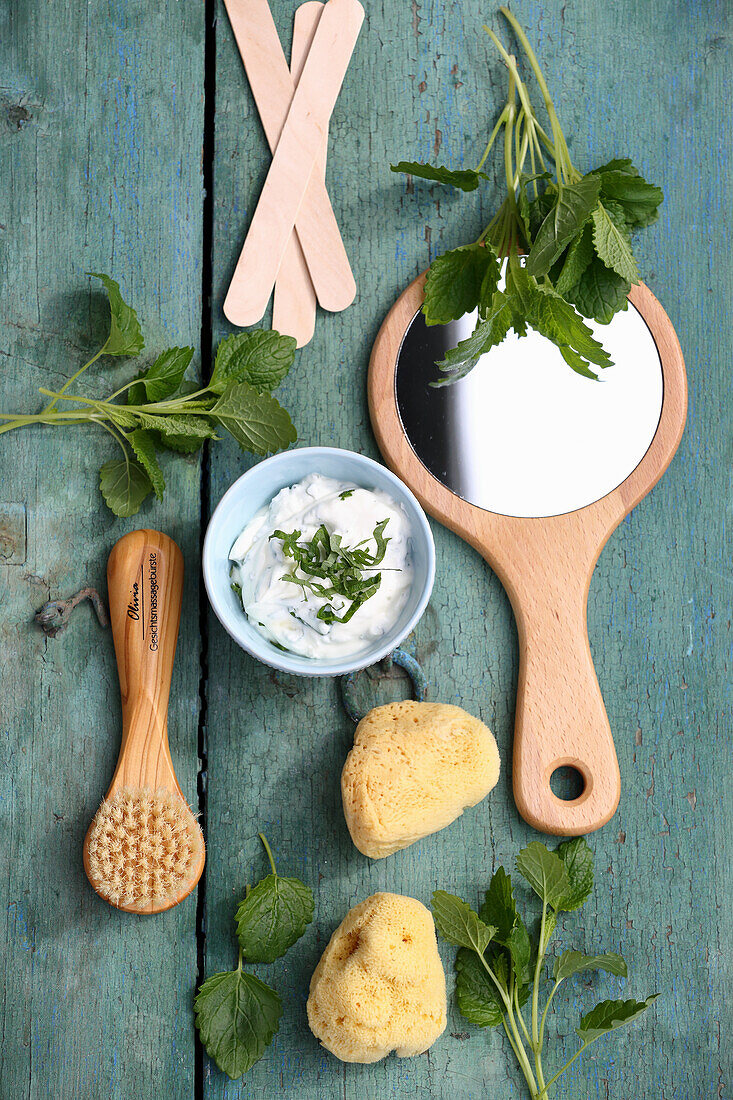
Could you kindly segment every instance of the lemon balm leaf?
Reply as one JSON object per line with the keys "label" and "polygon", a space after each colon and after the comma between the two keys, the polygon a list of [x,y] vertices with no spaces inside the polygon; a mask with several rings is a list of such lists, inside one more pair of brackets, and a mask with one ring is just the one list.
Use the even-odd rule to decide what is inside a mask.
{"label": "lemon balm leaf", "polygon": [[246,382],[260,392],[272,390],[286,377],[294,360],[296,341],[294,337],[283,335],[274,330],[253,330],[248,332],[233,334],[221,341],[217,349],[213,372],[207,388],[216,393],[222,393],[230,382]]}
{"label": "lemon balm leaf", "polygon": [[288,878],[272,873],[257,884],[239,906],[236,915],[237,935],[245,960],[250,963],[269,963],[285,954],[302,935],[313,918],[314,902],[312,891],[297,878]]}
{"label": "lemon balm leaf", "polygon": [[590,1042],[636,1019],[658,998],[659,994],[654,994],[642,1001],[631,999],[625,1001],[617,1000],[608,1000],[601,1002],[583,1016],[576,1032],[585,1043]]}
{"label": "lemon balm leaf", "polygon": [[512,325],[514,317],[514,305],[512,299],[504,292],[496,291],[491,304],[485,315],[478,323],[472,334],[446,353],[445,358],[437,364],[446,377],[430,384],[436,386],[452,384],[468,374],[483,355],[503,341]]}
{"label": "lemon balm leaf", "polygon": [[570,881],[564,863],[557,854],[548,850],[541,842],[533,841],[519,852],[516,861],[517,870],[525,879],[542,901],[553,908],[557,908],[570,887]]}
{"label": "lemon balm leaf", "polygon": [[478,187],[481,179],[488,179],[489,177],[483,173],[475,170],[465,169],[453,170],[443,166],[433,166],[426,163],[402,161],[395,165],[390,166],[392,172],[408,174],[414,177],[419,178],[449,186],[465,192],[475,191]]}
{"label": "lemon balm leaf", "polygon": [[149,477],[142,465],[130,457],[125,457],[119,460],[112,460],[103,465],[100,470],[100,489],[107,505],[115,515],[126,518],[136,514],[153,487]]}
{"label": "lemon balm leaf", "polygon": [[445,324],[452,320],[458,320],[465,314],[475,310],[486,296],[491,299],[498,283],[500,274],[498,259],[490,247],[474,244],[451,250],[438,257],[429,269],[425,285],[425,297],[423,311],[427,325]]}
{"label": "lemon balm leaf", "polygon": [[138,461],[147,475],[157,498],[161,500],[164,494],[165,486],[165,480],[156,455],[154,437],[144,429],[135,429],[127,438]]}
{"label": "lemon balm leaf", "polygon": [[226,429],[235,439],[243,450],[262,455],[284,448],[296,440],[297,434],[287,411],[269,393],[260,393],[247,382],[229,383],[211,409],[212,419]]}
{"label": "lemon balm leaf", "polygon": [[273,872],[247,892],[245,899],[240,903],[235,918],[240,949],[247,961],[253,963],[269,963],[282,956],[302,936],[314,915],[314,900],[312,890],[298,879],[282,877],[278,874],[272,852],[264,835],[260,832],[259,836],[266,852]]}
{"label": "lemon balm leaf", "polygon": [[138,381],[128,390],[127,399],[128,405],[138,405],[150,402],[159,402],[177,392],[182,384],[185,373],[193,357],[193,347],[172,347],[161,353],[149,369],[138,374]]}
{"label": "lemon balm leaf", "polygon": [[633,284],[638,282],[639,275],[632,249],[629,231],[618,208],[606,207],[600,201],[592,213],[593,227],[593,241],[596,253],[605,266],[614,271],[625,280]]}
{"label": "lemon balm leaf", "polygon": [[471,907],[457,896],[440,890],[434,892],[432,898],[432,910],[436,926],[441,936],[450,943],[483,954],[496,933],[496,928],[485,924]]}
{"label": "lemon balm leaf", "polygon": [[485,900],[479,912],[479,916],[485,923],[496,926],[497,936],[502,941],[507,939],[515,926],[518,916],[512,884],[511,876],[507,875],[504,869],[501,865],[495,872],[485,896]]}
{"label": "lemon balm leaf", "polygon": [[144,340],[135,310],[124,301],[118,282],[103,273],[87,272],[89,276],[100,279],[107,292],[110,309],[110,332],[100,354],[114,356],[136,356],[143,350]]}
{"label": "lemon balm leaf", "polygon": [[592,893],[594,881],[594,859],[592,851],[583,837],[576,837],[557,846],[556,853],[563,863],[568,877],[568,887],[557,907],[565,911],[571,911],[582,906]]}
{"label": "lemon balm leaf", "polygon": [[460,1012],[470,1023],[480,1027],[495,1027],[502,1023],[505,1007],[495,985],[474,950],[463,947],[457,951],[455,966],[456,976],[456,1000]]}
{"label": "lemon balm leaf", "polygon": [[194,1001],[195,1023],[206,1052],[231,1079],[237,1080],[260,1059],[277,1032],[282,1011],[282,1003],[278,993],[256,977],[242,970],[241,966],[236,971],[214,974],[200,986]]}
{"label": "lemon balm leaf", "polygon": [[631,284],[616,272],[610,269],[595,255],[573,286],[569,286],[563,293],[584,317],[591,318],[602,324],[608,324],[617,313],[628,308],[627,296],[631,288]]}
{"label": "lemon balm leaf", "polygon": [[553,976],[556,981],[561,981],[578,973],[593,970],[601,970],[618,976],[627,977],[627,968],[624,960],[618,953],[607,953],[591,956],[572,950],[566,950],[556,959],[553,970]]}
{"label": "lemon balm leaf", "polygon": [[584,226],[597,202],[600,189],[600,178],[587,176],[572,185],[565,186],[559,189],[552,206],[539,228],[527,258],[526,268],[528,273],[535,276],[547,274],[555,261]]}

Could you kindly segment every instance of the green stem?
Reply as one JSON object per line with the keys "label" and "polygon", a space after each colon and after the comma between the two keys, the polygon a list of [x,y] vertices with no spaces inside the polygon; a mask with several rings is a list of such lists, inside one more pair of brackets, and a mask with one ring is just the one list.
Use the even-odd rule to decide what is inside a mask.
{"label": "green stem", "polygon": [[538,1046],[534,1053],[535,1068],[537,1079],[539,1089],[543,1092],[546,1089],[541,1058],[541,1050]]}
{"label": "green stem", "polygon": [[516,86],[514,75],[510,72],[509,93],[507,107],[508,114],[505,129],[504,152],[504,162],[509,201],[511,206],[515,201],[514,190],[514,168],[512,160],[512,151],[516,103]]}
{"label": "green stem", "polygon": [[546,1019],[551,1002],[562,980],[562,979],[556,981],[550,993],[541,1017],[539,1036],[540,1051],[543,1045]]}
{"label": "green stem", "polygon": [[542,1044],[540,1034],[538,1018],[539,1014],[539,989],[541,974],[541,969],[547,948],[546,931],[547,903],[543,899],[539,939],[533,984],[531,1021],[535,1067],[539,1088],[544,1090],[545,1086],[541,1057]]}
{"label": "green stem", "polygon": [[[104,351],[104,346],[86,363],[73,374],[61,388],[56,397],[64,393],[74,381],[96,361],[101,357]],[[55,408],[55,399],[42,411],[49,412]]]}
{"label": "green stem", "polygon": [[539,86],[550,121],[556,150],[556,166],[558,170],[558,182],[562,183],[572,179],[575,174],[570,158],[564,135],[543,73],[540,67],[535,54],[523,29],[516,18],[507,8],[502,6],[500,11],[511,25],[521,45],[524,50]]}
{"label": "green stem", "polygon": [[[54,406],[56,401],[60,400],[70,402],[74,402],[98,408],[102,408],[107,402],[96,399],[87,398],[75,395],[64,394],[60,391],[56,392],[43,387],[39,387],[39,393],[54,398]],[[66,414],[56,414],[60,416]]]}
{"label": "green stem", "polygon": [[[36,423],[41,423],[51,425],[60,421],[66,424],[85,423],[92,419],[89,415],[80,410],[79,412],[59,413],[55,411],[49,414],[43,413],[17,417],[13,414],[11,422],[0,427],[0,435],[18,427],[27,426]],[[0,418],[5,419],[9,418],[8,414],[0,414]]]}
{"label": "green stem", "polygon": [[507,1024],[505,1017],[502,1017],[502,1025],[509,1041],[529,1089],[531,1094],[532,1100],[537,1100],[537,1084],[532,1074],[530,1066],[525,1054],[523,1063],[522,1053],[518,1047]]}
{"label": "green stem", "polygon": [[94,420],[114,437],[120,446],[122,450],[129,468],[129,458],[126,439],[122,433],[117,429],[101,420]]}
{"label": "green stem", "polygon": [[514,1002],[516,1019],[518,1019],[527,1042],[531,1045],[531,1038],[524,1019],[519,1002],[518,988],[515,984],[514,993]]}
{"label": "green stem", "polygon": [[488,964],[482,953],[476,952],[484,968],[496,987],[504,1004],[511,1027],[512,1035],[510,1035],[504,1016],[502,1021],[512,1044],[513,1049],[531,1092],[534,1100],[537,1094],[537,1086],[526,1051],[516,1026],[512,1009],[511,999]]}
{"label": "green stem", "polygon": [[516,1023],[513,1010],[514,988],[514,976],[513,972],[510,981],[510,989],[507,1012],[512,1030],[516,1041],[520,1064],[528,1084],[535,1094],[540,1083],[535,1078],[532,1074],[528,1057],[520,1036]]}
{"label": "green stem", "polygon": [[529,137],[525,126],[519,149],[516,155],[515,188],[519,187],[520,178],[523,170],[529,144]]}
{"label": "green stem", "polygon": [[257,833],[266,851],[271,867],[273,875],[277,875],[276,865],[269,845],[263,833]]}
{"label": "green stem", "polygon": [[545,146],[547,150],[554,159],[556,155],[554,146],[551,139],[539,122],[535,117],[533,120],[535,129],[538,137]]}
{"label": "green stem", "polygon": [[515,58],[505,48],[494,32],[488,26],[484,25],[483,29],[487,33],[498,50],[511,75],[515,81],[520,101],[527,118],[537,119],[532,106],[526,86],[520,76]]}
{"label": "green stem", "polygon": [[141,380],[137,378],[133,378],[130,382],[121,387],[106,399],[106,403],[110,403],[123,393],[127,391],[139,381]]}
{"label": "green stem", "polygon": [[521,171],[523,159],[520,155],[524,136],[524,132],[523,127],[525,122],[526,116],[523,106],[521,106],[518,112],[514,129],[514,150],[515,172],[515,180]]}
{"label": "green stem", "polygon": [[519,1050],[517,1046],[507,1023],[506,1017],[502,1015],[502,1025],[512,1048],[514,1054],[521,1067],[521,1060]]}
{"label": "green stem", "polygon": [[[178,407],[187,403],[195,400],[202,395],[206,393],[210,393],[208,386],[205,386],[200,389],[191,393],[185,394],[171,400],[155,403],[156,406],[163,406],[169,410],[174,410]],[[139,406],[145,408],[148,406]]]}
{"label": "green stem", "polygon": [[539,939],[535,969],[532,996],[531,1022],[533,1046],[536,1051],[539,1045],[538,1005],[539,999],[539,987],[542,963],[544,958],[545,948],[544,944],[547,907],[543,899]]}
{"label": "green stem", "polygon": [[546,1084],[542,1086],[541,1090],[537,1095],[537,1100],[541,1100],[541,1097],[545,1096],[552,1085],[573,1063],[581,1054],[601,1036],[599,1035],[583,1044],[579,1049],[553,1076]]}
{"label": "green stem", "polygon": [[238,955],[238,961],[237,972],[241,972],[242,968],[243,956],[243,952],[241,946],[239,946]]}
{"label": "green stem", "polygon": [[501,127],[506,122],[507,114],[506,107],[500,115],[492,132],[483,154],[475,170],[477,173],[481,171],[486,161]]}

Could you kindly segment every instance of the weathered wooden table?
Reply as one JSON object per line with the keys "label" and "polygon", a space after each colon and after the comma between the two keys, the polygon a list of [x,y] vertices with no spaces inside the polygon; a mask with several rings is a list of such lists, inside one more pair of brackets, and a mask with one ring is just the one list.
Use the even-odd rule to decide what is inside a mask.
{"label": "weathered wooden table", "polygon": [[[510,794],[510,743],[516,675],[516,635],[506,596],[476,554],[436,524],[439,579],[415,641],[435,699],[462,703],[495,729],[506,766],[490,799],[441,834],[379,863],[367,862],[351,845],[341,813],[338,776],[353,731],[339,704],[335,682],[279,677],[238,650],[209,613],[199,577],[200,526],[227,486],[249,463],[232,443],[218,442],[205,462],[170,457],[165,502],[146,505],[137,520],[117,521],[100,502],[95,469],[112,453],[104,432],[32,429],[2,438],[0,508],[0,837],[3,989],[0,1097],[63,1100],[231,1097],[373,1098],[418,1096],[463,1100],[523,1095],[500,1036],[469,1028],[453,1009],[446,1034],[425,1057],[364,1067],[341,1064],[321,1050],[305,1025],[307,979],[330,933],[350,905],[379,888],[427,899],[437,884],[475,898],[497,861],[508,865],[532,833],[516,815]],[[627,152],[666,193],[661,218],[639,244],[644,276],[667,308],[683,344],[690,378],[691,412],[680,451],[662,482],[612,537],[598,564],[590,595],[590,637],[620,756],[624,797],[615,819],[593,839],[599,887],[584,911],[563,921],[575,947],[619,949],[629,960],[631,980],[591,977],[558,998],[559,1046],[571,1053],[580,1005],[599,995],[663,993],[643,1023],[599,1044],[571,1068],[559,1096],[694,1100],[733,1095],[729,1044],[731,867],[729,663],[731,570],[724,534],[730,511],[730,243],[729,100],[724,91],[730,11],[726,0],[524,2],[514,5],[541,57],[581,168]],[[0,7],[0,346],[2,409],[34,410],[36,386],[65,381],[104,329],[105,299],[83,277],[87,269],[111,272],[141,316],[151,351],[173,342],[201,345],[200,370],[210,371],[212,346],[228,331],[220,310],[225,288],[268,163],[263,137],[221,4],[133,0],[45,5],[11,0]],[[475,237],[496,201],[493,185],[464,199],[424,185],[411,190],[387,166],[402,156],[474,164],[505,86],[504,74],[480,25],[495,13],[477,0],[373,1],[332,125],[329,182],[360,287],[356,304],[341,316],[324,315],[281,392],[305,444],[336,444],[374,454],[363,392],[369,350],[385,310],[435,251]],[[183,546],[188,576],[170,717],[172,752],[183,789],[205,814],[209,865],[199,894],[161,917],[140,920],[112,910],[91,892],[81,867],[81,842],[118,752],[120,712],[111,638],[83,608],[57,640],[46,640],[30,621],[38,605],[90,582],[103,587],[107,553],[119,534],[143,524],[166,530]],[[296,950],[269,971],[287,1001],[280,1034],[264,1059],[240,1084],[227,1081],[195,1044],[190,1000],[199,976],[235,962],[232,912],[248,881],[265,872],[257,829],[264,828],[281,862],[316,888],[317,918]],[[289,40],[294,2],[275,0],[274,13],[284,41]],[[127,369],[109,360],[94,368],[100,386]],[[382,701],[405,691],[397,677],[380,687]]]}

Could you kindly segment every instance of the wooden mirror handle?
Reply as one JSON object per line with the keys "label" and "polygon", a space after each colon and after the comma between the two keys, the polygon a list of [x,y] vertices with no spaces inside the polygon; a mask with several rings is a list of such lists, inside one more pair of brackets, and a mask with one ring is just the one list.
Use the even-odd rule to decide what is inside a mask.
{"label": "wooden mirror handle", "polygon": [[[557,551],[505,578],[517,623],[519,642],[519,664],[512,773],[515,802],[522,817],[540,831],[553,834],[578,835],[599,829],[613,816],[620,798],[620,774],[612,733],[593,664],[587,630],[587,598],[593,563],[570,551],[571,561],[563,562]],[[569,800],[557,797],[549,784],[554,770],[568,765],[580,773],[584,785],[579,797]]]}
{"label": "wooden mirror handle", "polygon": [[181,793],[173,769],[168,746],[167,713],[174,659],[180,622],[183,585],[183,556],[175,542],[166,535],[154,530],[138,530],[123,536],[114,546],[108,561],[108,594],[112,629],[121,691],[123,726],[120,755],[109,793],[121,786],[150,787],[154,790],[162,786]]}

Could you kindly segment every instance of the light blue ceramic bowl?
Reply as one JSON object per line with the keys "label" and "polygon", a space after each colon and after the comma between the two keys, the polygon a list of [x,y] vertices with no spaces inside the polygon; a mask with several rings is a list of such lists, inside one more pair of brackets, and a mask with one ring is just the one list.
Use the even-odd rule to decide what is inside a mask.
{"label": "light blue ceramic bowl", "polygon": [[[305,676],[335,676],[351,672],[376,663],[395,649],[413,629],[423,614],[432,590],[435,572],[435,553],[433,537],[426,517],[418,501],[402,481],[382,465],[357,453],[329,447],[310,447],[283,452],[259,463],[236,481],[225,494],[211,517],[204,541],[202,567],[207,594],[217,618],[236,643],[257,659],[279,670]],[[413,587],[401,615],[390,632],[356,657],[336,661],[309,658],[284,652],[267,641],[251,624],[243,612],[240,601],[231,588],[229,553],[234,542],[251,518],[283,488],[294,484],[313,472],[353,483],[365,488],[383,490],[404,507],[412,530]]]}

